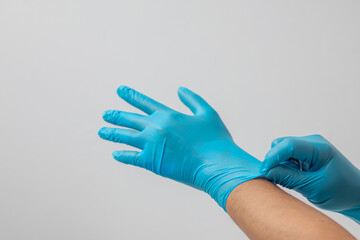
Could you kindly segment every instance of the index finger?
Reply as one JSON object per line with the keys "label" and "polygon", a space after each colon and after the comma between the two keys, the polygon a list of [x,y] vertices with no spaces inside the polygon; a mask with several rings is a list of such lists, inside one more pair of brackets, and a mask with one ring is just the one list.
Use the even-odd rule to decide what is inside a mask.
{"label": "index finger", "polygon": [[118,94],[120,98],[121,98],[133,106],[139,109],[148,114],[152,114],[154,112],[158,110],[168,110],[170,109],[166,106],[148,97],[133,89],[126,86],[120,86],[117,91]]}

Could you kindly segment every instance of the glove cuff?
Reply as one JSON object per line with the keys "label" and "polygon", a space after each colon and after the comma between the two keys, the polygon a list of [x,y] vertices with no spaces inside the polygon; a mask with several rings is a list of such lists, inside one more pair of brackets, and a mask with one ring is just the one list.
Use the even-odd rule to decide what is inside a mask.
{"label": "glove cuff", "polygon": [[356,223],[360,224],[360,205],[358,206],[348,210],[339,211],[339,213],[340,213],[350,218],[356,222]]}
{"label": "glove cuff", "polygon": [[254,172],[250,173],[250,171],[249,174],[246,174],[242,173],[242,177],[235,173],[230,173],[225,176],[222,177],[218,176],[210,180],[204,190],[207,193],[219,204],[219,206],[223,208],[225,212],[227,212],[226,207],[226,203],[227,199],[230,194],[236,187],[245,182],[253,179],[258,178],[263,176],[264,175],[258,172]]}

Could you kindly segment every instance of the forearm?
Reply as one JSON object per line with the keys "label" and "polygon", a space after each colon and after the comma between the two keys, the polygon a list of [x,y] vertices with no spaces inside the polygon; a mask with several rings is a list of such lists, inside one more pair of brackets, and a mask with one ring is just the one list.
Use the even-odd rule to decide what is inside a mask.
{"label": "forearm", "polygon": [[283,191],[272,183],[263,179],[255,179],[246,182],[235,188],[230,194],[227,200],[226,205],[227,212],[237,225],[252,239],[323,239],[355,239],[351,234],[335,222],[325,215]]}

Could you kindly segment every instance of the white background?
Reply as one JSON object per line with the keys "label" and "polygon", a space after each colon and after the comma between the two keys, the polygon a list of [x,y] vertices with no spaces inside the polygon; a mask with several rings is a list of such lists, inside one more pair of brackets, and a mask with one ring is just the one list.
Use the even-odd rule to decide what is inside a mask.
{"label": "white background", "polygon": [[[105,124],[102,120],[102,112],[107,109],[135,110],[117,97],[116,90],[119,85],[128,85],[178,110],[188,111],[179,101],[176,93],[178,86],[186,86],[202,95],[219,113],[238,144],[261,161],[270,147],[271,140],[281,136],[319,133],[326,137],[359,168],[360,102],[360,1],[248,1],[232,0],[212,1],[161,0],[144,1],[98,0],[28,1],[0,0],[0,149],[0,238],[9,240],[20,239],[38,240],[53,239],[171,239],[175,240],[190,239],[246,239],[246,237],[217,204],[206,194],[138,168],[118,163],[110,157],[113,150],[129,149],[125,146],[103,141],[97,136],[97,130]],[[359,238],[360,226],[338,214],[325,212]]]}

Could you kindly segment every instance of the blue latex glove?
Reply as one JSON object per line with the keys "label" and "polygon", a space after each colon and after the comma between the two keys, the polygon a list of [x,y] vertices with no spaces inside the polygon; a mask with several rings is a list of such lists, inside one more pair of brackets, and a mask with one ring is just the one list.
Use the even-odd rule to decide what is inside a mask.
{"label": "blue latex glove", "polygon": [[288,188],[293,189],[300,193],[311,202],[320,208],[341,213],[360,223],[360,170],[356,167],[330,143],[326,139],[319,135],[313,135],[302,137],[286,137],[275,139],[272,144],[272,148],[266,155],[265,159],[261,165],[261,172],[264,173],[266,178],[276,183]]}
{"label": "blue latex glove", "polygon": [[235,187],[244,182],[260,176],[259,169],[261,162],[253,157],[237,146],[216,111],[199,96],[185,88],[179,88],[178,95],[182,101],[195,115],[186,115],[171,109],[164,105],[128,87],[120,86],[117,92],[120,97],[130,104],[150,115],[144,115],[114,110],[109,110],[104,113],[103,117],[105,121],[116,125],[134,129],[113,128],[105,127],[99,130],[99,136],[104,139],[133,146],[142,150],[141,152],[133,151],[113,151],[113,157],[118,161],[147,169],[157,174],[205,191],[226,211],[225,204],[228,196]]}

